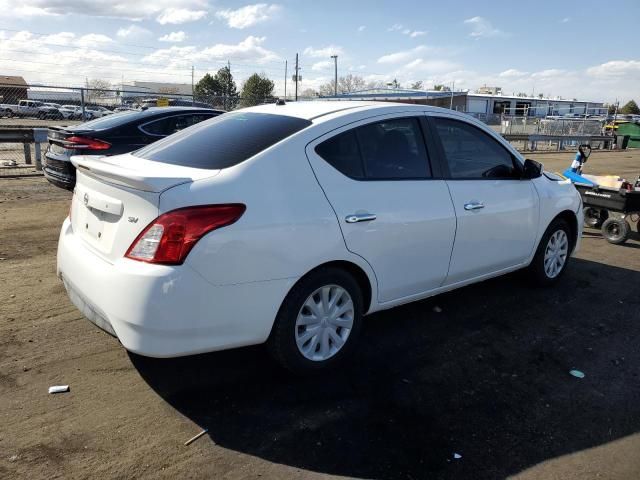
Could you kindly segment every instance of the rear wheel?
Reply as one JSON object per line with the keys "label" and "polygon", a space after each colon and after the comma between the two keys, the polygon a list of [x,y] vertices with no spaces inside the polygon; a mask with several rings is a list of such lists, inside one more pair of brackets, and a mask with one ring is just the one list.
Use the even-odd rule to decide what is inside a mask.
{"label": "rear wheel", "polygon": [[608,218],[608,211],[605,209],[598,209],[591,207],[585,207],[583,211],[584,215],[584,221],[586,226],[593,228],[600,228],[605,220]]}
{"label": "rear wheel", "polygon": [[617,218],[608,218],[602,225],[602,234],[608,242],[616,245],[624,243],[629,237],[631,230],[629,223],[625,219]]}
{"label": "rear wheel", "polygon": [[569,260],[573,242],[571,230],[568,224],[564,219],[558,218],[553,221],[544,233],[533,260],[528,269],[530,276],[535,283],[542,286],[552,285],[561,277],[565,270]]}
{"label": "rear wheel", "polygon": [[291,371],[298,374],[315,372],[331,368],[344,360],[352,351],[360,332],[362,320],[362,293],[357,283],[350,274],[340,269],[328,267],[319,269],[310,273],[296,284],[286,297],[277,315],[268,343],[269,351],[280,364]]}

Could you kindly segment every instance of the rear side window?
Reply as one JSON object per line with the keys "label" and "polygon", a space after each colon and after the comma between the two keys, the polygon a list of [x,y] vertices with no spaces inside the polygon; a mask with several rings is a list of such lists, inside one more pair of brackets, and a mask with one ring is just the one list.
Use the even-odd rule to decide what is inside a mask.
{"label": "rear side window", "polygon": [[323,142],[316,147],[316,153],[343,174],[356,179],[365,179],[362,161],[356,135],[355,130],[350,130],[346,132],[335,136],[330,139]]}
{"label": "rear side window", "polygon": [[519,172],[516,168],[511,153],[486,133],[475,127],[464,122],[442,118],[435,118],[437,129],[445,154],[451,177],[455,179],[479,179],[486,178],[511,179],[519,176]]}
{"label": "rear side window", "polygon": [[211,117],[211,115],[200,115],[189,114],[185,115],[176,115],[149,122],[139,127],[145,133],[156,136],[166,136],[177,132]]}
{"label": "rear side window", "polygon": [[414,118],[398,118],[370,124],[353,129],[326,140],[316,147],[316,153],[344,175],[360,180],[426,179],[432,177],[431,170],[422,132],[418,119]]}
{"label": "rear side window", "polygon": [[221,115],[153,143],[135,152],[135,156],[159,162],[205,169],[218,169],[227,168],[238,164],[310,125],[309,120],[289,116],[251,112],[236,112]]}

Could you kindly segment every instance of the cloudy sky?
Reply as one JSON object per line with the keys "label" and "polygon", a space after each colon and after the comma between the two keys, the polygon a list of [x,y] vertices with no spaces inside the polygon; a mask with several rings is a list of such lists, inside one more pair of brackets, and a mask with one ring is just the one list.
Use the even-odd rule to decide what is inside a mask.
{"label": "cloudy sky", "polygon": [[190,83],[192,64],[198,78],[231,62],[232,72],[239,83],[253,72],[263,72],[276,81],[276,94],[282,94],[284,86],[284,61],[289,61],[289,79],[296,52],[300,54],[302,89],[315,88],[333,78],[332,54],[338,54],[339,75],[354,73],[368,80],[389,81],[396,77],[404,87],[419,79],[426,85],[455,83],[456,89],[474,89],[484,84],[502,86],[506,93],[523,92],[597,101],[640,99],[640,58],[637,47],[637,23],[640,16],[640,0],[619,0],[615,2],[564,0],[527,2],[466,0],[434,1],[343,1],[279,1],[275,3],[250,3],[227,0],[109,0],[0,0],[0,75],[23,75],[27,81],[72,86],[97,77],[117,83],[137,80]]}

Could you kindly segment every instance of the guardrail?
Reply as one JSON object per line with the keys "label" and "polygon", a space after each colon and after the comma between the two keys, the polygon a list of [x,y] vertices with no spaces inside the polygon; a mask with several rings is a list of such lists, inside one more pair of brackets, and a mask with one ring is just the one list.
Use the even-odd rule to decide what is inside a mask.
{"label": "guardrail", "polygon": [[[40,143],[47,143],[47,128],[6,128],[0,130],[0,177],[10,177],[32,175],[40,175],[42,172],[42,152]],[[31,143],[34,145],[34,154],[32,159]]]}

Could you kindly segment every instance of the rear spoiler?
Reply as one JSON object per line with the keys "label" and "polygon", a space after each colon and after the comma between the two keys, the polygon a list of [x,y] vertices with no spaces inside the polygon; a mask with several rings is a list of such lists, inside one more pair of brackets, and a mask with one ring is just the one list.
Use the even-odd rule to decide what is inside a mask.
{"label": "rear spoiler", "polygon": [[143,175],[140,171],[129,169],[123,166],[109,163],[104,156],[80,156],[71,156],[71,162],[80,172],[89,176],[105,180],[111,183],[139,190],[151,192],[161,192],[176,185],[193,181],[191,177],[177,177],[151,176]]}

